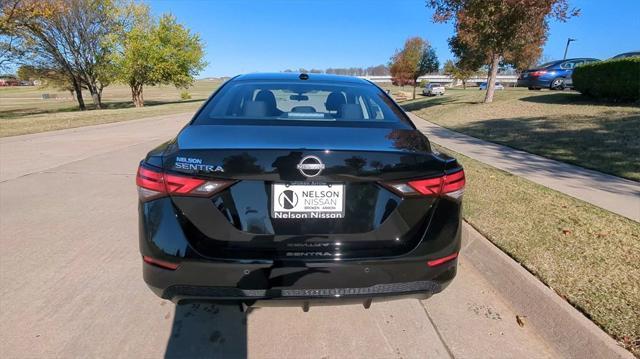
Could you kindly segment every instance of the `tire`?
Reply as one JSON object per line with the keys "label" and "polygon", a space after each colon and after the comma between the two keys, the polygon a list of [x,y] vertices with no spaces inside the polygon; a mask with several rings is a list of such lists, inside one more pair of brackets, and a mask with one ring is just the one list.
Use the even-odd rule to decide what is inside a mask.
{"label": "tire", "polygon": [[553,79],[550,85],[550,89],[553,90],[564,90],[566,86],[565,83],[565,79],[561,77],[560,77]]}

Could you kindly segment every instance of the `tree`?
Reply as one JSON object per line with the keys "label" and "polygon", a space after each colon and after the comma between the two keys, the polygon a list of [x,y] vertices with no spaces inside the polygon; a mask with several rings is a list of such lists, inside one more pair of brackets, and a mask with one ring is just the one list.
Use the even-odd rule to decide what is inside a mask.
{"label": "tree", "polygon": [[425,74],[434,73],[438,72],[440,64],[438,59],[434,48],[427,44],[423,51],[423,53],[419,63],[419,71],[422,75],[421,76]]}
{"label": "tree", "polygon": [[0,3],[0,73],[9,70],[10,66],[15,60],[23,55],[24,51],[23,45],[21,40],[17,35],[14,27],[13,22],[20,0],[4,0],[4,2]]}
{"label": "tree", "polygon": [[385,65],[381,64],[376,66],[368,67],[366,70],[366,74],[370,76],[388,76],[389,74],[389,68]]}
{"label": "tree", "polygon": [[452,52],[465,64],[465,68],[471,68],[479,63],[489,65],[487,90],[484,101],[486,104],[492,102],[495,89],[495,82],[499,65],[510,64],[516,67],[521,67],[536,60],[540,56],[542,45],[546,42],[550,18],[563,22],[580,12],[576,9],[569,9],[568,0],[427,0],[427,6],[436,9],[432,19],[436,22],[448,22],[454,18],[456,33],[449,41]]}
{"label": "tree", "polygon": [[65,91],[69,91],[73,97],[75,90],[67,75],[52,69],[37,68],[29,65],[21,65],[17,71],[17,77],[21,80],[33,81],[34,80],[40,80],[45,87],[51,87]]}
{"label": "tree", "polygon": [[193,34],[183,26],[177,23],[175,17],[165,14],[159,20],[151,17],[147,6],[131,4],[127,12],[130,20],[120,34],[119,45],[112,59],[118,71],[119,78],[130,86],[133,104],[137,107],[144,107],[143,87],[163,84],[172,84],[178,88],[188,88],[193,82],[195,76],[207,65],[203,60],[204,51],[202,43],[198,34]]}
{"label": "tree", "polygon": [[452,77],[453,79],[461,81],[464,89],[466,89],[466,81],[476,73],[476,69],[468,69],[464,68],[464,64],[456,63],[452,60],[448,60],[445,64],[443,69],[445,74]]}
{"label": "tree", "polygon": [[0,21],[3,33],[3,48],[7,48],[6,37],[15,41],[8,51],[21,53],[15,57],[23,64],[28,64],[36,68],[51,70],[65,74],[74,89],[80,109],[85,110],[82,87],[89,91],[97,108],[101,108],[101,96],[103,88],[109,84],[113,75],[107,70],[111,67],[106,63],[110,50],[104,39],[115,29],[117,21],[112,15],[115,11],[116,6],[112,0],[13,0],[2,3]]}
{"label": "tree", "polygon": [[401,86],[409,84],[413,86],[413,99],[415,99],[416,92],[416,88],[418,84],[418,78],[430,72],[434,72],[438,70],[439,64],[435,52],[425,40],[419,37],[413,37],[406,40],[403,49],[396,52],[391,58],[389,68],[392,78],[392,82]]}

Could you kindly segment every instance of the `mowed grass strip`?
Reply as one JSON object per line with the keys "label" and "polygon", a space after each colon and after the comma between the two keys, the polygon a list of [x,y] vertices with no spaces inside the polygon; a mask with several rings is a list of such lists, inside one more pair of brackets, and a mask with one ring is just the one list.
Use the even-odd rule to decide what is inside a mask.
{"label": "mowed grass strip", "polygon": [[402,104],[404,108],[427,120],[448,128],[474,137],[520,149],[546,157],[634,180],[640,181],[640,108],[639,104],[626,105],[597,103],[586,99],[578,93],[566,91],[531,91],[519,88],[510,88],[497,92],[493,104],[481,104],[485,92],[477,89],[448,89],[445,97],[423,98]]}
{"label": "mowed grass strip", "polygon": [[640,224],[589,204],[471,159],[444,148],[437,148],[442,152],[449,152],[463,164],[467,177],[467,185],[464,197],[464,216],[467,221],[556,292],[588,316],[608,333],[631,349],[635,340],[636,355],[640,354],[637,344],[640,339]]}
{"label": "mowed grass strip", "polygon": [[[90,96],[85,93],[85,102],[90,109],[86,111],[79,111],[75,101],[68,92],[63,92],[48,88],[28,87],[10,87],[0,88],[0,137],[11,136],[92,125],[138,119],[151,116],[166,115],[188,112],[195,112],[203,102],[222,83],[219,81],[202,80],[196,82],[188,91],[192,99],[182,100],[179,94],[183,91],[167,86],[147,87],[144,92],[145,100],[145,108],[134,108],[130,98],[129,87],[122,85],[113,85],[106,88],[103,95],[103,104],[106,109],[94,110]],[[42,94],[48,94],[53,98],[43,99]]]}

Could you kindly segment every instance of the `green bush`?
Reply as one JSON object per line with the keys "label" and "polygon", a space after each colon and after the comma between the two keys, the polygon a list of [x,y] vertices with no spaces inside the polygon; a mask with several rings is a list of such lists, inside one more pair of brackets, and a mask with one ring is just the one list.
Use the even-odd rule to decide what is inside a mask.
{"label": "green bush", "polygon": [[188,91],[182,91],[180,95],[182,100],[188,100],[192,98]]}
{"label": "green bush", "polygon": [[577,67],[572,74],[573,85],[575,89],[585,95],[596,98],[614,101],[636,101],[640,100],[640,57],[632,57],[605,61],[593,63]]}

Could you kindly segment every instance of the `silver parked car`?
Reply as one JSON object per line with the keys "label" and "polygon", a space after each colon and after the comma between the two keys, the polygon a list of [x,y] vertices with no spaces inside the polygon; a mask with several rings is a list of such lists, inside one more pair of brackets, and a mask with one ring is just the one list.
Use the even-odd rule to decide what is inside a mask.
{"label": "silver parked car", "polygon": [[[495,82],[495,90],[504,90],[504,86],[499,82]],[[487,82],[483,82],[479,84],[479,90],[486,90],[487,88]]]}
{"label": "silver parked car", "polygon": [[445,93],[445,88],[442,84],[436,83],[429,83],[423,88],[422,93],[423,95],[428,96],[444,95]]}

